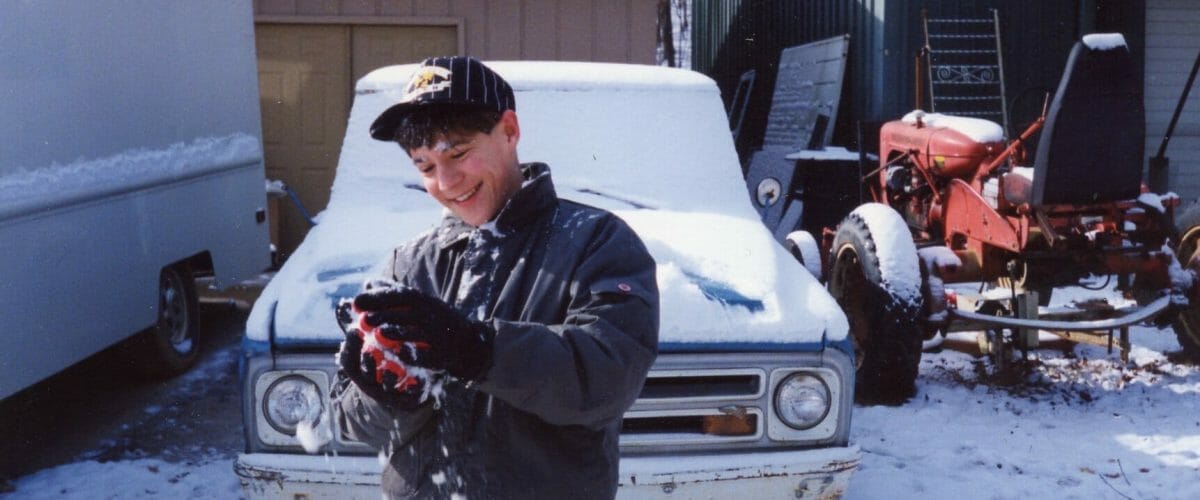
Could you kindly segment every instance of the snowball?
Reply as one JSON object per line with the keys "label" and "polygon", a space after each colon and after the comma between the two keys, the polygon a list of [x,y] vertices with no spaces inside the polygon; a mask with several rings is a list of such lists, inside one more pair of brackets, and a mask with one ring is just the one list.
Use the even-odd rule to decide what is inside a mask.
{"label": "snowball", "polygon": [[296,438],[307,453],[313,454],[318,453],[320,449],[332,439],[331,433],[327,425],[319,425],[315,426],[312,422],[306,420],[299,423],[296,430]]}

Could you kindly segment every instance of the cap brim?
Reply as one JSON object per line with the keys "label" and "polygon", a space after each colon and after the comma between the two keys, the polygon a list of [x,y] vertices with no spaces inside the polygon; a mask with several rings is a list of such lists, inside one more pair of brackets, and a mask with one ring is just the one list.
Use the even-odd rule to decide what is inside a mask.
{"label": "cap brim", "polygon": [[396,131],[399,126],[402,119],[415,107],[417,103],[408,102],[404,102],[393,105],[379,115],[372,124],[370,128],[370,134],[372,138],[382,141],[394,141]]}

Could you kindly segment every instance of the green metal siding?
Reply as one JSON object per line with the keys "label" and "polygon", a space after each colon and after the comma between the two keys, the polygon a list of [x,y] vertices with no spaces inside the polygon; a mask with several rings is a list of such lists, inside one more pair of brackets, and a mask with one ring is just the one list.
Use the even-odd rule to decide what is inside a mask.
{"label": "green metal siding", "polygon": [[[757,79],[746,114],[745,131],[738,147],[743,154],[758,147],[765,123],[781,49],[848,33],[851,38],[843,93],[833,143],[855,146],[855,128],[858,121],[875,122],[893,119],[914,108],[914,60],[923,42],[922,9],[928,9],[930,17],[988,17],[992,8],[1000,9],[1006,83],[1010,105],[1040,111],[1043,91],[1056,88],[1069,49],[1081,35],[1099,31],[1123,31],[1140,63],[1144,19],[1133,14],[1144,12],[1144,0],[931,0],[921,1],[847,0],[693,0],[693,68],[716,79],[728,104],[742,72],[756,69]],[[1028,109],[1014,116],[1013,123],[1028,122]]]}

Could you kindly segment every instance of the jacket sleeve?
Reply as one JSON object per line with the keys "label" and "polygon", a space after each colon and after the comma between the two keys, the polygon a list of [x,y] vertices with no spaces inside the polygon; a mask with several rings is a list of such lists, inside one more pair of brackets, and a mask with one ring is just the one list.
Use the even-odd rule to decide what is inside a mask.
{"label": "jacket sleeve", "polygon": [[360,391],[355,384],[339,372],[332,393],[334,417],[342,430],[347,437],[367,444],[376,449],[388,449],[389,445],[397,448],[405,445],[426,426],[431,424],[433,412],[431,403],[427,403],[411,411],[390,411],[372,398]]}
{"label": "jacket sleeve", "polygon": [[496,331],[493,364],[476,387],[554,425],[578,425],[599,429],[619,420],[639,395],[647,373],[657,354],[659,316],[655,264],[639,238],[623,222],[613,217],[599,229],[589,245],[569,284],[564,321],[554,324],[493,320]]}

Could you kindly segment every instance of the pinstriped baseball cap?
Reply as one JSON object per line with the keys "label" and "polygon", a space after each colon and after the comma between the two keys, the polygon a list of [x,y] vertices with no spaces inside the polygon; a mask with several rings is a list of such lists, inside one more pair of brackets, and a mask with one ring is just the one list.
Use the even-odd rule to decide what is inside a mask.
{"label": "pinstriped baseball cap", "polygon": [[421,63],[405,87],[401,100],[380,114],[371,125],[370,134],[374,139],[391,142],[402,119],[416,107],[435,104],[449,104],[472,105],[501,112],[515,109],[515,99],[510,85],[501,77],[477,59],[468,56],[430,57]]}

